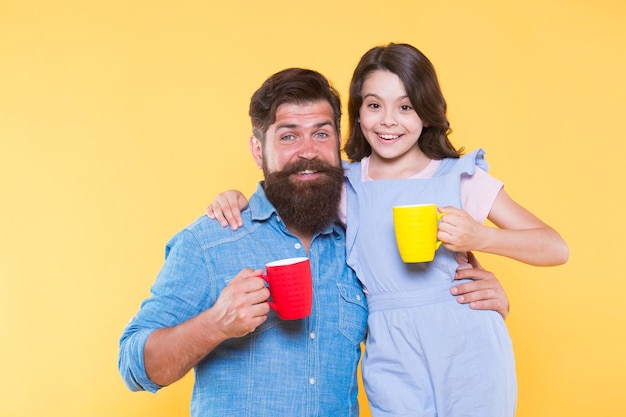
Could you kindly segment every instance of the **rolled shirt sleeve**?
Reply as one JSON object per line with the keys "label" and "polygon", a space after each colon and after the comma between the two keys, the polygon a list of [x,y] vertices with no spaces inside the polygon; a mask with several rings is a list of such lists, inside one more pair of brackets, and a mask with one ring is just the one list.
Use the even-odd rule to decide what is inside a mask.
{"label": "rolled shirt sleeve", "polygon": [[149,379],[146,373],[144,361],[144,348],[149,335],[157,329],[175,326],[195,316],[212,304],[208,296],[208,274],[201,247],[192,233],[187,230],[183,230],[173,237],[166,246],[165,262],[151,290],[151,296],[143,301],[139,311],[127,325],[120,339],[118,363],[118,369],[127,387],[133,391],[145,390],[154,393],[162,387]]}
{"label": "rolled shirt sleeve", "polygon": [[154,330],[150,329],[140,329],[134,332],[132,328],[128,328],[124,333],[120,341],[120,351],[118,361],[118,369],[127,387],[132,391],[146,391],[154,393],[162,387],[151,381],[147,376],[144,364],[144,349],[147,339]]}

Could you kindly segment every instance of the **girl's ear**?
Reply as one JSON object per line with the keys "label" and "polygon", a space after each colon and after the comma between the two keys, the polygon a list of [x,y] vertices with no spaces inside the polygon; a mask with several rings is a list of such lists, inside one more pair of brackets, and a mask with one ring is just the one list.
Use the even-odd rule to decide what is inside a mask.
{"label": "girl's ear", "polygon": [[262,147],[261,143],[255,136],[251,136],[250,139],[249,144],[252,155],[257,166],[260,170],[262,167]]}

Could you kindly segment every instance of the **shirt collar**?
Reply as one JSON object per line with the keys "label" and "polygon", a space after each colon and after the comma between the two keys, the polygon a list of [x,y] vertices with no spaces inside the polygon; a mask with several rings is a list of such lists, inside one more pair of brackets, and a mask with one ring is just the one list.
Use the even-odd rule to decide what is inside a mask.
{"label": "shirt collar", "polygon": [[249,207],[251,211],[251,217],[253,221],[266,221],[275,213],[277,216],[278,214],[274,206],[270,203],[265,194],[263,186],[263,181],[258,183],[257,188],[255,192],[251,197],[249,203]]}

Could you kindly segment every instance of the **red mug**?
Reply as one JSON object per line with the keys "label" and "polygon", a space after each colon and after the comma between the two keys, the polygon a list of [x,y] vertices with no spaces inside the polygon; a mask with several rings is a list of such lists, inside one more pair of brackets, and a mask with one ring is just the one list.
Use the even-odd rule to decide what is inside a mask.
{"label": "red mug", "polygon": [[305,257],[298,258],[289,258],[276,261],[266,264],[266,274],[261,276],[268,284],[272,300],[268,302],[271,308],[275,310],[280,318],[284,320],[293,320],[305,318],[310,315],[312,304],[312,279],[309,259]]}

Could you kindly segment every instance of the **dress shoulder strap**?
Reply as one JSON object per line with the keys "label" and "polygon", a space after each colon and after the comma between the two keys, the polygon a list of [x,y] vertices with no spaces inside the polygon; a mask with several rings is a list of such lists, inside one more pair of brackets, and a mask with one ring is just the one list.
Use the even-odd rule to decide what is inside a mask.
{"label": "dress shoulder strap", "polygon": [[476,167],[483,169],[484,171],[488,171],[489,166],[484,157],[485,153],[484,149],[480,148],[459,158],[447,158],[443,159],[434,176],[442,176],[450,174],[460,175],[461,174],[466,174],[473,175]]}

